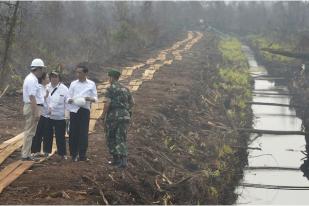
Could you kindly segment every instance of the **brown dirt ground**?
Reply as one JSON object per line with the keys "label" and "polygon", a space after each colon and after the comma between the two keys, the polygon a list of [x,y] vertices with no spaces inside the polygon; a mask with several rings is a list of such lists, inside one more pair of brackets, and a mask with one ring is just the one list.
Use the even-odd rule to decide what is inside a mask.
{"label": "brown dirt ground", "polygon": [[3,97],[0,101],[0,140],[1,142],[11,138],[23,131],[23,125],[24,127],[22,112],[22,97],[14,95],[10,96],[7,96]]}
{"label": "brown dirt ground", "polygon": [[[203,180],[202,169],[209,168],[216,170],[216,159],[215,144],[222,144],[230,141],[227,134],[210,128],[207,122],[209,118],[209,111],[201,102],[201,94],[211,93],[205,89],[205,81],[215,77],[214,69],[220,58],[213,47],[212,39],[204,38],[185,55],[183,61],[176,61],[171,65],[162,67],[156,74],[152,81],[144,82],[140,88],[134,95],[136,103],[133,120],[128,136],[129,158],[129,164],[127,169],[121,170],[108,165],[109,155],[106,147],[103,129],[99,121],[95,133],[89,136],[89,148],[88,155],[91,161],[74,163],[69,160],[61,162],[55,155],[49,160],[35,166],[6,189],[0,196],[0,204],[104,204],[101,191],[110,204],[226,204],[231,204],[235,199],[233,189],[242,172],[240,168],[233,169],[236,175],[227,179],[223,177],[219,180],[215,178]],[[2,103],[1,110],[0,133],[5,135],[6,127],[10,129],[6,139],[22,131],[21,113],[16,110],[20,101],[17,97],[9,97]],[[214,120],[222,123],[228,124],[219,109],[212,112]],[[199,144],[198,156],[187,151],[191,141]],[[218,185],[216,194],[211,196],[207,186]],[[230,164],[243,165],[227,156],[226,161],[231,161]],[[232,141],[242,145],[244,140],[238,137]],[[221,174],[227,177],[231,170],[227,170]],[[10,104],[16,109],[11,109]],[[90,177],[95,182],[89,181]],[[246,151],[240,151],[241,155]]]}

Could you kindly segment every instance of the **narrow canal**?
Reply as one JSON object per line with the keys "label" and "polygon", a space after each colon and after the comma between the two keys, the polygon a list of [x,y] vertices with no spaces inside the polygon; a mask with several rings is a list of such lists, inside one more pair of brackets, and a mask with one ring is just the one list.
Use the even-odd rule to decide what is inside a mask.
{"label": "narrow canal", "polygon": [[[256,149],[248,149],[248,165],[244,172],[244,178],[235,191],[239,196],[236,204],[309,204],[309,182],[302,171],[299,169],[304,162],[305,155],[302,153],[305,149],[306,144],[304,136],[300,135],[274,135],[264,134],[258,138],[256,134],[252,134],[249,146]],[[254,129],[271,130],[286,131],[290,130],[297,131],[301,131],[301,120],[296,117],[294,110],[288,107],[267,105],[252,105],[252,109],[254,114]],[[290,97],[287,88],[283,86],[277,86],[274,81],[268,80],[260,80],[256,79],[253,94],[253,102],[261,102],[285,104],[290,104]],[[263,75],[267,75],[267,71],[256,62],[253,54],[249,47],[243,45],[243,50],[246,54],[250,67],[250,71],[253,77]]]}

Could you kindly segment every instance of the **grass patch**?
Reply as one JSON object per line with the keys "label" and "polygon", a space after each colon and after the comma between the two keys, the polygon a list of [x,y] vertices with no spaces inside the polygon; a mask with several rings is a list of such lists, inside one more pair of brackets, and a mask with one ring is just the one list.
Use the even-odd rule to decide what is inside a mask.
{"label": "grass patch", "polygon": [[216,84],[216,87],[222,90],[222,93],[229,94],[229,98],[230,103],[229,112],[235,115],[239,115],[240,119],[246,121],[245,115],[246,117],[245,111],[247,106],[246,103],[251,100],[252,96],[250,80],[249,68],[246,57],[244,53],[241,48],[241,42],[235,38],[228,39],[224,39],[219,42],[219,50],[221,51],[225,65],[229,65],[219,69],[219,76],[222,80]]}

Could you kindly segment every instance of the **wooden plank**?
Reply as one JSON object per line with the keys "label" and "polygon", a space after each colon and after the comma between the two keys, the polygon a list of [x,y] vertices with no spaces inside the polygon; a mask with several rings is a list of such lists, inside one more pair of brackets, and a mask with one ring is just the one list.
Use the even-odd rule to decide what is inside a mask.
{"label": "wooden plank", "polygon": [[[89,132],[90,134],[94,132],[95,131],[95,127],[97,119],[101,116],[103,112],[104,102],[104,97],[102,97],[98,99],[98,102],[94,103],[91,109],[90,115],[89,128]],[[109,85],[109,83],[108,82],[104,82],[102,87],[101,85],[100,88],[104,88],[104,91]],[[127,69],[131,69],[133,72],[133,69],[131,68],[125,68]]]}
{"label": "wooden plank", "polygon": [[162,63],[168,65],[172,64],[173,60],[167,60]]}
{"label": "wooden plank", "polygon": [[16,161],[12,163],[3,169],[0,173],[0,182],[4,179],[14,170],[23,162],[21,160],[17,160],[19,161]]}
{"label": "wooden plank", "polygon": [[133,79],[130,83],[129,81],[129,86],[138,86],[142,84],[142,80],[138,79],[134,80]]}
{"label": "wooden plank", "polygon": [[23,143],[22,139],[20,139],[20,140],[12,144],[5,148],[6,149],[1,150],[0,157],[0,165],[4,162],[6,158],[7,158],[16,150],[20,147],[21,147]]}
{"label": "wooden plank", "polygon": [[147,60],[146,63],[147,64],[152,64],[157,61],[156,59],[152,58],[151,58]]}
{"label": "wooden plank", "polygon": [[166,60],[166,53],[160,53],[157,58],[157,60],[163,61]]}
{"label": "wooden plank", "polygon": [[[33,161],[22,161],[22,163],[17,166],[16,169],[12,170],[9,175],[5,176],[7,177],[3,179],[2,180],[0,183],[0,195],[4,189],[14,181],[22,174],[31,167],[34,163]],[[11,164],[16,164],[15,162]]]}
{"label": "wooden plank", "polygon": [[[95,127],[97,119],[102,115],[103,111],[104,103],[103,106],[99,108],[92,108],[91,113],[91,118],[89,124],[89,133],[93,133],[95,131]],[[103,101],[103,98],[100,98],[99,101]]]}
{"label": "wooden plank", "polygon": [[106,84],[102,84],[97,86],[97,90],[101,90],[106,89],[109,85],[107,82]]}
{"label": "wooden plank", "polygon": [[2,143],[0,146],[0,152],[1,154],[2,150],[9,146],[11,144],[6,144]]}
{"label": "wooden plank", "polygon": [[137,85],[138,86],[133,86],[129,89],[132,91],[133,91],[133,92],[138,90],[139,86]]}
{"label": "wooden plank", "polygon": [[127,76],[131,76],[133,73],[134,69],[125,69],[123,70],[122,71],[122,75]]}
{"label": "wooden plank", "polygon": [[149,75],[153,75],[156,71],[157,70],[152,70],[148,69],[144,71],[143,75],[148,76]]}
{"label": "wooden plank", "polygon": [[145,66],[147,64],[141,63],[136,65],[135,65],[131,67],[125,67],[128,69],[132,68],[133,70],[138,69],[139,69]]}
{"label": "wooden plank", "polygon": [[24,136],[24,132],[21,133],[14,137],[10,139],[3,142],[5,144],[10,144],[15,142],[23,138]]}
{"label": "wooden plank", "polygon": [[[24,161],[18,160],[14,162],[5,167],[0,173],[0,194],[1,194],[3,190],[20,176],[32,166],[32,165],[36,163],[33,161]],[[53,145],[51,154],[47,158],[45,157],[41,157],[38,163],[45,161],[47,159],[54,154],[55,154],[57,148],[56,145],[56,141],[53,141]]]}
{"label": "wooden plank", "polygon": [[153,75],[149,75],[147,76],[143,76],[142,79],[145,80],[152,80],[153,79]]}
{"label": "wooden plank", "polygon": [[156,65],[152,65],[154,66],[154,70],[158,70],[164,65],[162,64],[154,64]]}
{"label": "wooden plank", "polygon": [[155,70],[147,70],[143,73],[142,80],[149,80],[153,79],[154,73],[157,71]]}

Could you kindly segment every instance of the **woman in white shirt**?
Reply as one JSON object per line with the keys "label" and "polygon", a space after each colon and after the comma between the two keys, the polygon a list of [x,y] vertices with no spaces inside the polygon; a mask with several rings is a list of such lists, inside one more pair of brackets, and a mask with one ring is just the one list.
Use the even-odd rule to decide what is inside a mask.
{"label": "woman in white shirt", "polygon": [[31,153],[35,156],[40,156],[42,142],[45,137],[46,137],[46,133],[48,126],[48,107],[46,99],[47,99],[48,93],[46,87],[49,82],[48,74],[47,76],[46,72],[42,73],[42,77],[38,79],[39,84],[40,88],[40,92],[39,97],[37,103],[38,106],[42,107],[42,111],[37,127],[35,135],[33,138],[31,148]]}
{"label": "woman in white shirt", "polygon": [[48,133],[44,142],[44,149],[46,156],[50,154],[52,150],[53,140],[54,133],[55,133],[57,148],[57,154],[63,159],[67,159],[66,154],[66,143],[65,139],[66,121],[65,122],[66,116],[66,103],[68,96],[68,89],[65,85],[60,82],[60,77],[59,72],[53,71],[50,74],[50,79],[51,83],[50,83],[48,88],[49,94],[48,98],[49,114],[49,119],[48,130],[47,128]]}

